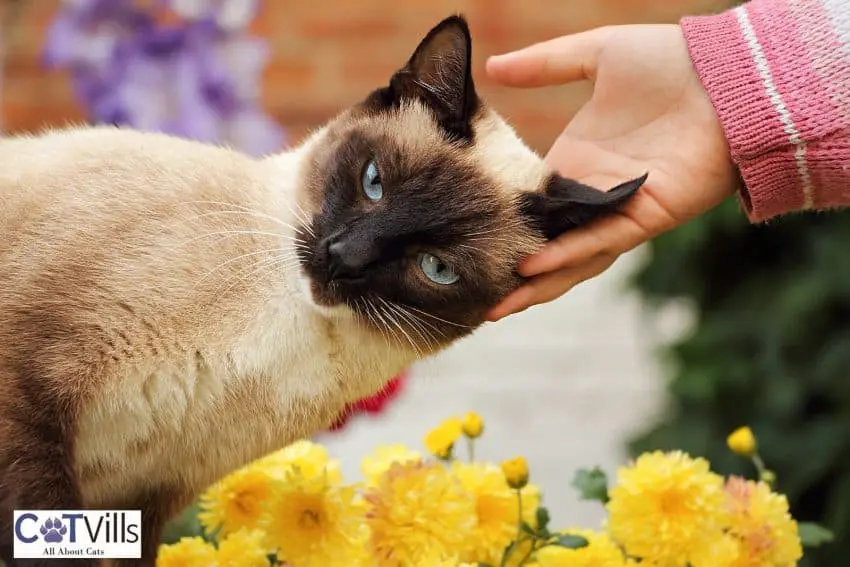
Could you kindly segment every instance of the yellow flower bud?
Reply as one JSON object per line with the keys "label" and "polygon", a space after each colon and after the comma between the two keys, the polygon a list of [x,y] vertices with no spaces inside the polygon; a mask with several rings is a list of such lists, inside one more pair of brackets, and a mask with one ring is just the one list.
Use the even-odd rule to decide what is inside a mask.
{"label": "yellow flower bud", "polygon": [[462,424],[459,418],[453,417],[445,420],[427,434],[423,440],[424,444],[430,453],[439,458],[444,459],[450,458],[453,445],[462,434]]}
{"label": "yellow flower bud", "polygon": [[462,424],[463,433],[472,440],[482,435],[484,427],[484,423],[482,417],[478,414],[474,412],[469,412],[464,417]]}
{"label": "yellow flower bud", "polygon": [[752,456],[756,454],[757,450],[757,441],[751,429],[745,426],[737,429],[728,436],[727,443],[730,449],[735,453],[742,456]]}
{"label": "yellow flower bud", "polygon": [[522,456],[501,462],[501,467],[507,483],[511,488],[519,490],[523,488],[528,484],[529,478],[529,472],[526,460]]}

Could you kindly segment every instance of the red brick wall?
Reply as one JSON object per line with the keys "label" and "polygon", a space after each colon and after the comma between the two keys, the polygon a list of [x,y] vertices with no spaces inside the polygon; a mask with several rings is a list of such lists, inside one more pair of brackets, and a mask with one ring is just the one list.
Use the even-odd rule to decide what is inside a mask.
{"label": "red brick wall", "polygon": [[[262,13],[253,26],[257,33],[264,35],[272,45],[273,59],[264,76],[263,104],[289,131],[294,140],[384,82],[397,67],[403,64],[423,34],[442,18],[456,11],[467,15],[473,32],[475,75],[481,94],[508,118],[534,148],[542,152],[588,93],[586,84],[521,92],[488,84],[482,68],[486,56],[589,27],[613,23],[675,22],[682,14],[715,11],[729,4],[729,0],[265,0]],[[6,40],[7,61],[3,89],[2,121],[7,131],[22,131],[84,118],[83,113],[71,96],[70,86],[61,72],[47,72],[39,66],[39,51],[57,0],[22,0],[22,7]]]}

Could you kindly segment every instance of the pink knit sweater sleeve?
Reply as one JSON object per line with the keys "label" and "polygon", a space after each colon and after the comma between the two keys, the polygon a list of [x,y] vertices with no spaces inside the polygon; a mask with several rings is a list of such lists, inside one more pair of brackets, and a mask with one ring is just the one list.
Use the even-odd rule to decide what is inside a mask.
{"label": "pink knit sweater sleeve", "polygon": [[753,0],[721,14],[683,18],[681,24],[695,69],[717,112],[745,186],[741,193],[741,200],[751,221],[763,221],[785,213],[850,206],[850,0]]}

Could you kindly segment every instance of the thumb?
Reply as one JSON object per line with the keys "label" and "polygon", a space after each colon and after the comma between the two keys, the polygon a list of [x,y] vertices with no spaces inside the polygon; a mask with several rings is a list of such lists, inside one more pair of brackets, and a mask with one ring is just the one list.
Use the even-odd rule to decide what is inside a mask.
{"label": "thumb", "polygon": [[505,85],[517,87],[537,87],[561,84],[583,80],[591,80],[595,77],[598,55],[611,32],[610,27],[601,27],[531,45],[514,52],[490,57],[486,63],[486,70],[489,76],[496,81]]}

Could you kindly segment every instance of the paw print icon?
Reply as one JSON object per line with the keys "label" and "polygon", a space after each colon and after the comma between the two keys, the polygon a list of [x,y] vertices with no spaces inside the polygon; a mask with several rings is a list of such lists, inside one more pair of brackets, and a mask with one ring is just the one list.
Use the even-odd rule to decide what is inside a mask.
{"label": "paw print icon", "polygon": [[65,526],[59,518],[48,518],[43,524],[40,529],[40,533],[42,534],[44,541],[52,543],[61,543],[65,534],[67,533],[67,526]]}

